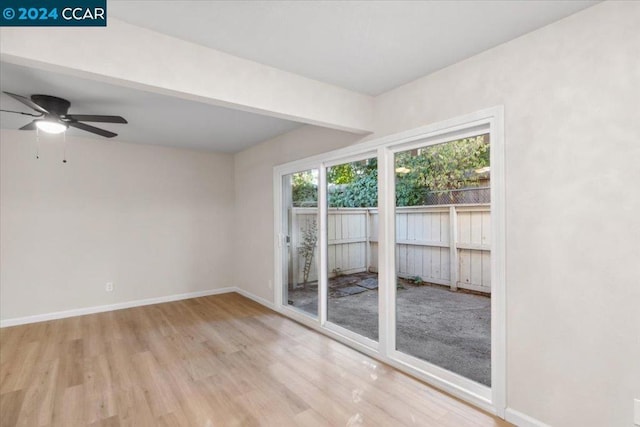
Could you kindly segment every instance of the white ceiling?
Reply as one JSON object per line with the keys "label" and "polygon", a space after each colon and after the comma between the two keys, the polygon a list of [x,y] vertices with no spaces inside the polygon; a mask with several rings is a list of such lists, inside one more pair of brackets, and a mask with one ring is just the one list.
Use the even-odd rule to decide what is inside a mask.
{"label": "white ceiling", "polygon": [[[28,68],[2,62],[0,66],[0,90],[27,96],[34,94],[46,94],[60,97],[71,101],[69,113],[119,115],[128,120],[128,124],[87,123],[119,134],[115,139],[119,141],[201,149],[224,152],[236,152],[265,140],[299,127],[298,123],[176,98],[45,71]],[[6,129],[17,129],[34,119],[27,116],[3,112],[0,115],[0,127]],[[5,109],[32,112],[29,108],[3,93],[0,97],[0,109]],[[101,137],[75,129],[70,129],[67,134],[78,136],[107,140]]]}
{"label": "white ceiling", "polygon": [[[597,3],[597,1],[533,1],[232,1],[111,1],[108,6],[109,15],[134,24],[284,70],[360,92],[376,95],[464,59]],[[228,152],[236,152],[298,127],[298,123],[85,79],[0,62],[0,89],[27,96],[36,93],[58,96],[71,101],[70,113],[122,115],[130,122],[126,125],[94,124],[119,134],[116,140]],[[30,117],[1,112],[0,128],[17,129],[29,121]],[[1,95],[0,108],[27,112],[28,108],[7,96]],[[72,128],[69,135],[102,138]]]}
{"label": "white ceiling", "polygon": [[128,22],[264,64],[363,93],[376,95],[428,74],[558,20],[592,5],[598,1],[564,0],[434,1],[163,1],[112,1],[108,5],[109,15]]}

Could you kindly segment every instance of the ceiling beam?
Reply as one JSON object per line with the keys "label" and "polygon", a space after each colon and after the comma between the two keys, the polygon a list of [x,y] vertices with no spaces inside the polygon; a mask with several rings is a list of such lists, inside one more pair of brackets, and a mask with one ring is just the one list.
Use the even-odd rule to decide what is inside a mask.
{"label": "ceiling beam", "polygon": [[254,113],[361,134],[370,133],[373,128],[373,97],[271,67],[123,22],[109,17],[108,26],[98,28],[76,27],[71,28],[59,27],[3,27],[0,31],[0,60],[7,62],[76,76]]}

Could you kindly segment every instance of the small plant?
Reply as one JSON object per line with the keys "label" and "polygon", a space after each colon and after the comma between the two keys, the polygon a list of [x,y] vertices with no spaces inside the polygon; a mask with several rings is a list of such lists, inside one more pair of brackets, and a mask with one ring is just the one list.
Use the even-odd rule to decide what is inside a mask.
{"label": "small plant", "polygon": [[411,279],[415,285],[420,285],[424,284],[424,282],[420,276],[415,276]]}
{"label": "small plant", "polygon": [[302,245],[298,249],[298,253],[304,257],[303,278],[303,282],[305,285],[308,281],[312,265],[312,262],[317,242],[317,223],[315,219],[311,219],[303,232],[302,241]]}

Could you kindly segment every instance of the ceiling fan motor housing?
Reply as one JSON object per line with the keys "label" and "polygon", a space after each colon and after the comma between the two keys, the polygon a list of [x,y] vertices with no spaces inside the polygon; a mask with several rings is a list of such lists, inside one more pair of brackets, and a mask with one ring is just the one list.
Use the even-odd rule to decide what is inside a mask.
{"label": "ceiling fan motor housing", "polygon": [[59,117],[66,115],[70,106],[70,102],[64,99],[53,96],[45,95],[31,95],[31,100],[35,103],[51,113],[52,113]]}

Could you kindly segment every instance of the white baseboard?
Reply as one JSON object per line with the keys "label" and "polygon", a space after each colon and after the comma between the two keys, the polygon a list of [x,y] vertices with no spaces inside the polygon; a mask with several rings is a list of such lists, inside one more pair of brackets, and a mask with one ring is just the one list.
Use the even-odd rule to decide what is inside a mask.
{"label": "white baseboard", "polygon": [[233,289],[239,294],[256,302],[266,307],[275,311],[276,309],[274,303],[271,302],[264,298],[258,296],[247,291],[243,289],[235,287],[237,288]]}
{"label": "white baseboard", "polygon": [[[148,305],[181,300],[213,295],[234,292],[242,293],[235,287],[225,287],[216,289],[164,296],[105,305],[74,309],[36,315],[0,320],[0,328],[65,318],[84,315]],[[261,303],[255,296],[244,295]]]}
{"label": "white baseboard", "polygon": [[515,410],[511,408],[507,408],[505,412],[505,420],[514,424],[519,427],[552,427],[525,414]]}

